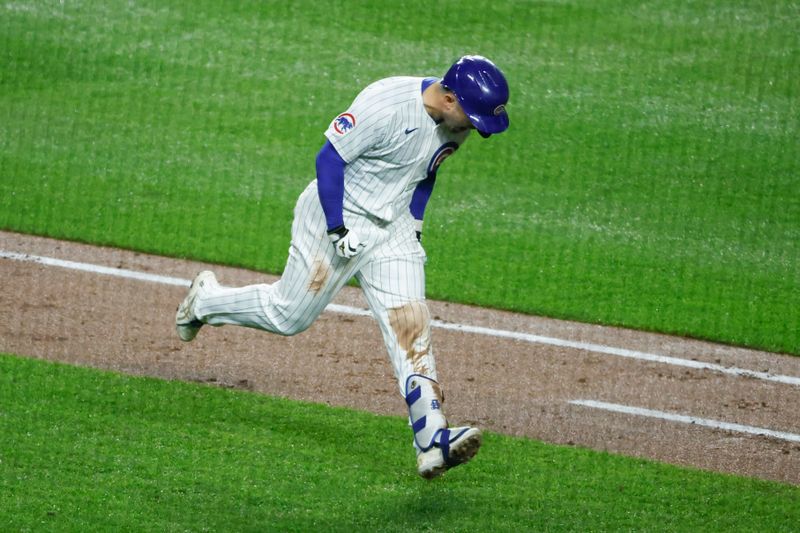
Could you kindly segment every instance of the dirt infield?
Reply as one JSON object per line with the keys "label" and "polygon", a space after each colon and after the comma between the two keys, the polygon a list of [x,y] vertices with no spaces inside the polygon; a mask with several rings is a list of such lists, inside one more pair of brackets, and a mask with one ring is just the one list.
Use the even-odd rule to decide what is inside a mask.
{"label": "dirt infield", "polygon": [[[800,484],[800,443],[793,440],[800,432],[800,384],[770,380],[769,376],[800,377],[800,358],[647,333],[554,320],[438,302],[428,302],[433,316],[440,324],[463,324],[487,328],[479,334],[434,327],[433,341],[449,419],[456,424],[469,423],[493,431],[555,443],[585,447],[676,464]],[[406,413],[377,325],[368,317],[326,311],[309,330],[291,339],[244,328],[204,328],[194,343],[181,343],[174,333],[174,310],[187,291],[184,287],[112,276],[6,257],[0,259],[0,351],[135,374],[243,388],[261,393],[402,416]],[[10,233],[0,232],[0,250],[187,279],[209,265]],[[572,403],[581,400],[595,401],[781,432],[785,435],[766,436],[637,414],[628,414]],[[275,280],[255,272],[212,266],[222,284],[234,285]],[[358,289],[347,288],[334,303],[363,309],[367,307]],[[701,362],[760,373],[745,377],[742,372],[687,367],[675,361]],[[528,334],[512,338],[492,336],[493,329]],[[663,361],[636,357],[642,354],[664,356]],[[560,346],[547,339],[568,341]]]}

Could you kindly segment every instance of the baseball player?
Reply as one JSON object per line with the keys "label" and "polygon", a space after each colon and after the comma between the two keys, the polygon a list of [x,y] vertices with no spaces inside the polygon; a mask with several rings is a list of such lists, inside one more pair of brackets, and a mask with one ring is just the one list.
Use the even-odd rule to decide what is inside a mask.
{"label": "baseball player", "polygon": [[282,278],[272,285],[260,284],[237,288],[221,287],[212,272],[204,271],[196,276],[176,315],[176,330],[182,340],[191,341],[205,323],[215,326],[230,324],[255,328],[283,335],[294,335],[307,329],[347,282],[355,276],[380,327],[410,417],[419,474],[428,480],[472,459],[481,445],[481,431],[472,427],[449,427],[442,409],[443,396],[438,382],[430,332],[430,316],[425,300],[425,253],[420,243],[423,216],[442,162],[462,145],[474,128],[483,138],[506,130],[510,122],[505,108],[510,90],[503,74],[490,60],[481,56],[464,56],[451,66],[443,78],[393,77],[380,80],[366,87],[345,111],[335,117],[325,133],[327,141],[316,157],[316,177],[300,196],[295,207],[289,256]]}

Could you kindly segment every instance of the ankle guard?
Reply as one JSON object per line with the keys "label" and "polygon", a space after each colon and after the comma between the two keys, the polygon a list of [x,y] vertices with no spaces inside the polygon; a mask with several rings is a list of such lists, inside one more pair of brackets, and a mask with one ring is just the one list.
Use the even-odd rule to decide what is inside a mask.
{"label": "ankle guard", "polygon": [[437,382],[430,378],[417,374],[413,374],[406,380],[405,399],[409,409],[409,415],[414,435],[414,441],[417,448],[422,452],[428,451],[435,446],[439,446],[442,431],[447,429],[447,422],[442,410],[442,400]]}

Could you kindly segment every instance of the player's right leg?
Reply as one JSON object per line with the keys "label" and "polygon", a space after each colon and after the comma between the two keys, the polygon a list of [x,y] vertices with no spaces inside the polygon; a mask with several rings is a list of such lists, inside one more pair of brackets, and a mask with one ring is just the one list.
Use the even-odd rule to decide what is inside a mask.
{"label": "player's right leg", "polygon": [[217,281],[213,273],[209,271],[203,271],[198,274],[192,282],[188,293],[177,309],[175,321],[176,323],[176,330],[181,340],[187,342],[193,340],[196,336],[203,324],[194,313],[194,306],[200,291],[206,291],[211,284],[217,285]]}
{"label": "player's right leg", "polygon": [[289,257],[281,279],[273,284],[258,284],[233,288],[219,285],[216,281],[193,285],[179,310],[176,327],[182,340],[192,340],[203,324],[218,326],[233,325],[255,328],[283,335],[294,335],[308,328],[358,268],[358,262],[345,260],[337,256],[327,234],[325,220],[317,195],[316,185],[312,182],[299,198],[295,211]]}

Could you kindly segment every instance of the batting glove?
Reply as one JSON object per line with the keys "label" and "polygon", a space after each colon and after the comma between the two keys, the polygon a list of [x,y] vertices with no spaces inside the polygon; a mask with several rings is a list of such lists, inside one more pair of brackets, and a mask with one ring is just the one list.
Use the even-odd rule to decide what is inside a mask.
{"label": "batting glove", "polygon": [[414,222],[415,231],[417,240],[421,243],[422,231],[423,225],[423,221],[421,220],[415,219]]}
{"label": "batting glove", "polygon": [[348,229],[343,225],[328,231],[328,235],[334,245],[335,250],[337,255],[343,258],[348,259],[356,256],[365,248],[365,244],[361,242],[359,237],[355,232]]}

